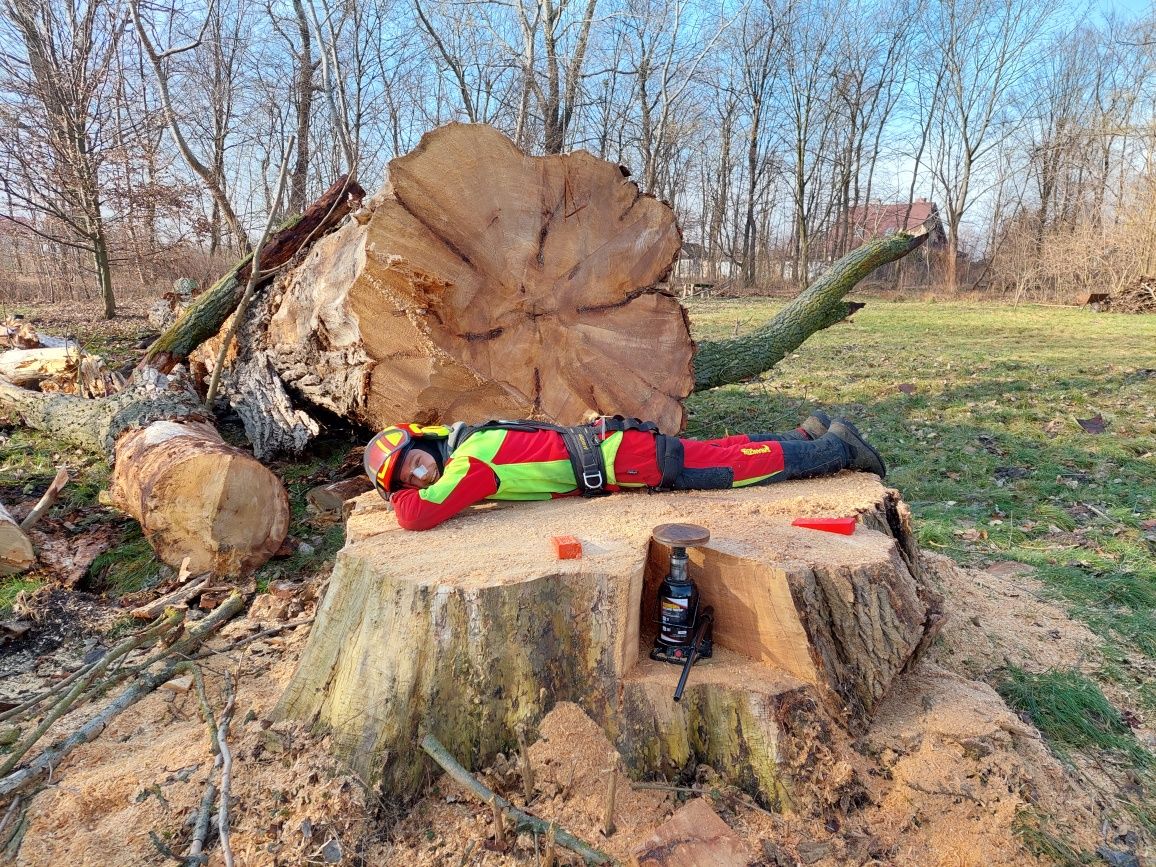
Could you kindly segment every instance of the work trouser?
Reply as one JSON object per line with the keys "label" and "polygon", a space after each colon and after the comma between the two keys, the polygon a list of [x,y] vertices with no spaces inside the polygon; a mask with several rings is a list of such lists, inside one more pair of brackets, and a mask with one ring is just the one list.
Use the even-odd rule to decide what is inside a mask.
{"label": "work trouser", "polygon": [[831,474],[847,467],[846,450],[838,439],[829,434],[815,440],[799,440],[788,434],[754,434],[750,435],[736,435],[714,440],[679,439],[682,455],[682,468],[673,478],[670,487],[675,490],[728,489]]}

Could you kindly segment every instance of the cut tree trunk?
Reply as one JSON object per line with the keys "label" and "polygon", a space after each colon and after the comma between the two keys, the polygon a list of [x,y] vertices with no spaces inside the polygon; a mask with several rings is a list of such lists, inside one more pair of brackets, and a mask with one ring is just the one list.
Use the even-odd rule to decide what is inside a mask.
{"label": "cut tree trunk", "polygon": [[27,536],[4,506],[0,502],[0,576],[12,575],[25,571],[35,563],[35,556],[32,545]]}
{"label": "cut tree trunk", "polygon": [[78,353],[63,347],[52,348],[13,349],[0,353],[0,376],[18,386],[27,388],[37,386],[44,380],[62,373],[75,372],[79,358]]}
{"label": "cut tree trunk", "polygon": [[[423,787],[427,768],[415,744],[419,730],[433,733],[464,765],[477,768],[514,745],[516,724],[536,722],[556,701],[576,701],[609,733],[636,776],[666,776],[704,761],[770,807],[805,806],[853,781],[840,778],[836,731],[861,731],[896,677],[923,650],[940,623],[939,599],[926,583],[904,505],[870,475],[846,474],[838,477],[735,491],[634,495],[481,508],[425,534],[402,531],[374,493],[358,499],[309,643],[276,712],[333,732],[337,754],[391,795],[408,798]],[[694,668],[682,702],[671,700],[680,668],[647,659],[657,613],[656,592],[669,563],[668,553],[648,538],[654,525],[677,521],[697,522],[712,530],[709,545],[691,551],[691,570],[705,603],[716,607],[715,658]],[[792,518],[815,513],[860,514],[860,526],[850,538],[792,527]],[[584,544],[582,559],[558,561],[548,539],[576,533]],[[825,774],[831,786],[813,785]]]}
{"label": "cut tree trunk", "polygon": [[108,398],[88,399],[58,394],[51,395],[18,388],[0,378],[0,406],[18,413],[28,426],[113,458],[112,503],[139,521],[145,535],[163,562],[176,567],[188,556],[195,572],[213,571],[230,575],[249,571],[267,561],[283,542],[288,528],[288,497],[276,476],[247,453],[225,444],[208,422],[197,394],[178,381],[157,373],[138,371],[128,389]]}
{"label": "cut tree trunk", "polygon": [[224,443],[216,429],[205,422],[159,422],[124,433],[116,444],[110,503],[135,518],[160,558],[171,566],[186,564],[192,574],[210,572],[220,575],[244,574],[265,563],[280,547],[288,531],[289,507],[286,491],[273,473],[246,453]]}
{"label": "cut tree trunk", "polygon": [[427,134],[413,152],[390,162],[390,187],[378,197],[366,222],[353,221],[316,246],[313,255],[285,280],[279,302],[272,310],[265,349],[285,384],[314,404],[375,428],[398,421],[534,417],[574,422],[589,414],[627,412],[651,419],[671,433],[684,425],[683,399],[692,388],[692,345],[684,310],[660,285],[674,263],[682,240],[671,209],[626,180],[620,167],[584,152],[529,158],[498,131],[483,125],[450,124]]}
{"label": "cut tree trunk", "polygon": [[654,420],[667,434],[680,431],[685,419],[682,402],[692,391],[749,378],[770,368],[815,332],[845,318],[854,306],[841,300],[871,269],[904,256],[923,242],[926,233],[900,234],[866,244],[837,263],[767,326],[740,340],[699,343],[696,356],[685,311],[664,285],[682,242],[671,208],[639,191],[619,167],[581,151],[562,156],[528,157],[498,131],[483,125],[450,124],[427,134],[413,152],[390,162],[390,185],[367,205],[367,212],[329,237],[276,288],[249,350],[264,354],[282,382],[307,402],[376,429],[402,420],[423,423],[531,417],[575,424],[592,415],[619,413]]}

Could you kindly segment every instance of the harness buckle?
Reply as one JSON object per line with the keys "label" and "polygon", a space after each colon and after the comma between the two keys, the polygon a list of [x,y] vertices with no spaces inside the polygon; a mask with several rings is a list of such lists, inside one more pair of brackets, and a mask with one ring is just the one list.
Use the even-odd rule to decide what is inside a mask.
{"label": "harness buckle", "polygon": [[597,470],[593,472],[584,471],[582,478],[583,483],[588,490],[599,490],[603,488],[605,483],[604,477],[602,472]]}

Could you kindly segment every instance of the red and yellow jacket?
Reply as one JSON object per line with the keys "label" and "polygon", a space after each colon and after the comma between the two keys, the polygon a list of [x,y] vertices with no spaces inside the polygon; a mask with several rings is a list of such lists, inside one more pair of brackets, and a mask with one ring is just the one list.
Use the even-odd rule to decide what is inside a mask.
{"label": "red and yellow jacket", "polygon": [[[564,440],[558,432],[491,429],[474,432],[452,452],[438,481],[426,489],[403,489],[393,493],[390,500],[400,526],[412,530],[430,529],[481,500],[542,500],[578,495],[578,487]],[[733,469],[733,487],[760,483],[783,470],[783,458],[778,443],[754,443],[745,435],[710,441],[683,440],[686,469],[721,466]],[[653,433],[635,430],[608,433],[600,445],[607,470],[607,491],[658,486],[662,480]]]}

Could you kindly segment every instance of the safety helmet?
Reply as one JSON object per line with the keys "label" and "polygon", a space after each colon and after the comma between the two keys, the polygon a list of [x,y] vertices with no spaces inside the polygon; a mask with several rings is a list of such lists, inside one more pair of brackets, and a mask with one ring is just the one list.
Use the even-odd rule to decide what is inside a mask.
{"label": "safety helmet", "polygon": [[375,435],[367,445],[364,452],[364,469],[378,493],[387,499],[397,487],[396,471],[409,448],[415,440],[424,439],[442,440],[449,437],[450,429],[441,425],[424,426],[410,423],[404,423],[387,428]]}

